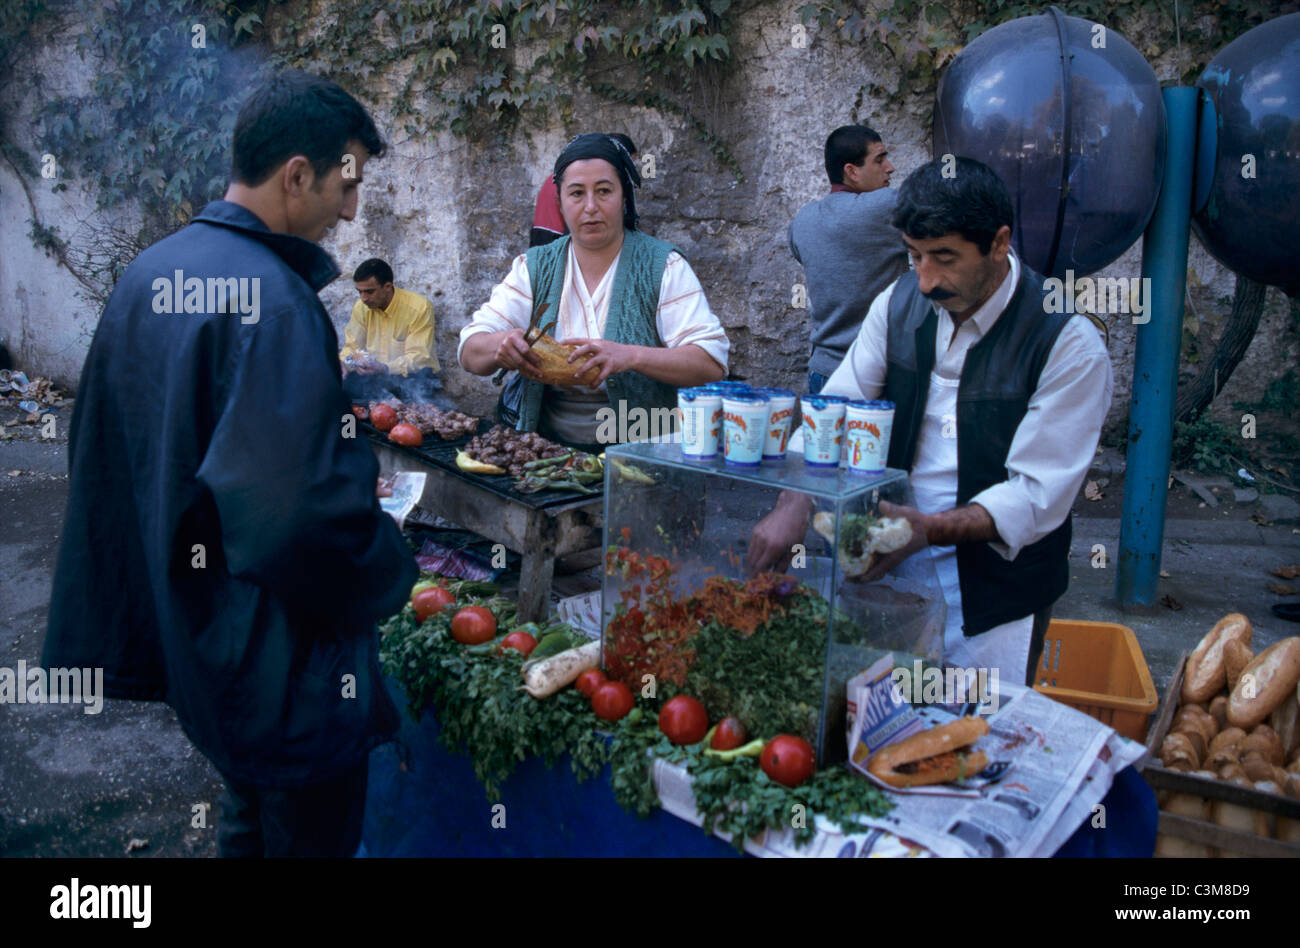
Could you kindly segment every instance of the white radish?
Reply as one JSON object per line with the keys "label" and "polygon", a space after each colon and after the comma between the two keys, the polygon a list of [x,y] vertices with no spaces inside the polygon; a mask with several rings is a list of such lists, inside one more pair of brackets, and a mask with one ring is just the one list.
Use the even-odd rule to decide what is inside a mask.
{"label": "white radish", "polygon": [[586,644],[566,650],[533,665],[523,671],[524,687],[534,698],[542,698],[551,695],[576,680],[583,671],[599,666],[601,644],[598,639]]}

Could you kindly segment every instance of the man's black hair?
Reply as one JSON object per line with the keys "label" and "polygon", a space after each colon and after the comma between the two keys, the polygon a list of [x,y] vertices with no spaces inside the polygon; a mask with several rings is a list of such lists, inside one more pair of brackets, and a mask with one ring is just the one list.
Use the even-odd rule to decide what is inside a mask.
{"label": "man's black hair", "polygon": [[634,142],[628,135],[620,133],[609,133],[609,137],[613,138],[622,144],[629,154],[635,155],[637,152],[637,148]]}
{"label": "man's black hair", "polygon": [[370,258],[361,263],[354,272],[353,281],[358,283],[368,279],[374,277],[381,287],[393,282],[394,276],[390,265],[385,261],[379,258]]}
{"label": "man's black hair", "polygon": [[341,163],[349,140],[359,140],[372,157],[380,157],[387,147],[365,108],[347,92],[331,81],[301,71],[291,70],[278,72],[252,92],[241,108],[234,129],[232,163],[232,179],[251,187],[259,186],[285,161],[296,155],[306,156],[319,179]]}
{"label": "man's black hair", "polygon": [[1003,225],[1013,229],[1014,221],[1012,203],[1006,187],[993,169],[974,159],[956,156],[955,162],[936,159],[919,168],[910,175],[899,190],[892,225],[906,236],[916,239],[936,239],[953,232],[976,244],[981,254],[988,255],[997,232]]}
{"label": "man's black hair", "polygon": [[883,141],[880,135],[869,127],[862,125],[849,125],[837,128],[828,137],[825,147],[825,166],[831,184],[843,184],[843,168],[846,163],[860,165],[865,159],[871,144]]}

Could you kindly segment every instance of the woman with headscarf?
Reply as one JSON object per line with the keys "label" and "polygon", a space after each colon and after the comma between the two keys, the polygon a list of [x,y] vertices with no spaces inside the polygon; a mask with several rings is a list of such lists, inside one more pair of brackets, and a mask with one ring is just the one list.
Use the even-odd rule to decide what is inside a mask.
{"label": "woman with headscarf", "polygon": [[[673,246],[637,231],[633,188],[640,185],[640,174],[626,149],[609,135],[587,134],[574,138],[557,159],[554,172],[568,235],[517,257],[508,275],[461,332],[458,359],[466,371],[486,376],[500,369],[518,370],[525,378],[517,428],[573,445],[596,446],[602,408],[613,408],[614,417],[641,408],[650,419],[655,408],[675,409],[677,389],[715,381],[726,376],[729,342],[689,264]],[[545,386],[534,378],[539,361],[523,339],[536,305],[549,304],[542,323],[557,320],[550,334],[559,341],[578,345],[571,362],[587,357],[598,372],[591,389]]]}

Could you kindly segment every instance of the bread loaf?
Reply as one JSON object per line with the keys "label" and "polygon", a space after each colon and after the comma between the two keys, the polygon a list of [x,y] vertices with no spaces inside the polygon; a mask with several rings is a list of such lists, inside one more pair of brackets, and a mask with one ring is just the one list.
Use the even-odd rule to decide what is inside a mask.
{"label": "bread loaf", "polygon": [[1282,640],[1257,655],[1244,670],[1229,699],[1228,718],[1233,725],[1244,728],[1253,728],[1264,720],[1295,690],[1300,677],[1300,637],[1293,636]]}
{"label": "bread loaf", "polygon": [[[1215,855],[1214,850],[1201,844],[1165,834],[1157,836],[1155,854],[1159,856],[1179,858],[1205,858]],[[1207,799],[1189,794],[1174,793],[1168,798],[1162,808],[1166,812],[1176,815],[1202,820],[1209,819],[1211,812],[1210,803]]]}
{"label": "bread loaf", "polygon": [[1228,726],[1227,721],[1227,708],[1228,700],[1226,694],[1219,694],[1212,701],[1209,706],[1208,711],[1215,722],[1220,732]]}
{"label": "bread loaf", "polygon": [[[1269,838],[1269,830],[1267,814],[1261,811],[1220,800],[1215,800],[1211,808],[1211,819],[1217,825],[1253,834],[1265,838]],[[1253,783],[1249,780],[1236,779],[1231,782],[1253,789]],[[1218,855],[1225,857],[1236,857],[1233,853],[1223,850]]]}
{"label": "bread loaf", "polygon": [[1253,658],[1254,653],[1248,645],[1236,640],[1232,640],[1226,643],[1223,651],[1228,690],[1235,688],[1243,671]]}
{"label": "bread loaf", "polygon": [[1163,741],[1159,755],[1163,763],[1167,766],[1171,766],[1175,762],[1180,760],[1190,764],[1190,769],[1197,769],[1200,765],[1200,760],[1191,741],[1186,735],[1179,733],[1170,733]]}
{"label": "bread loaf", "polygon": [[1218,779],[1226,781],[1232,781],[1238,779],[1249,779],[1244,768],[1240,762],[1236,761],[1232,761],[1219,769],[1217,773]]}
{"label": "bread loaf", "polygon": [[1269,725],[1277,734],[1283,748],[1283,756],[1288,759],[1300,745],[1300,699],[1296,693],[1292,693],[1270,714]]}
{"label": "bread loaf", "polygon": [[530,377],[549,385],[570,387],[590,384],[599,374],[594,368],[584,373],[583,366],[590,360],[591,355],[572,363],[567,362],[568,358],[578,347],[577,345],[558,342],[548,334],[544,334],[532,345],[532,351],[541,359],[541,368],[530,368]]}
{"label": "bread loaf", "polygon": [[1218,733],[1211,742],[1209,750],[1214,753],[1224,748],[1238,743],[1248,735],[1243,729],[1235,727],[1228,727]]}
{"label": "bread loaf", "polygon": [[1219,691],[1225,688],[1227,682],[1224,659],[1224,648],[1229,641],[1238,641],[1248,645],[1253,637],[1253,630],[1249,621],[1244,615],[1234,613],[1223,617],[1199,643],[1187,660],[1182,689],[1183,702],[1207,702]]}
{"label": "bread loaf", "polygon": [[1279,737],[1273,729],[1266,724],[1260,724],[1252,730],[1248,737],[1241,741],[1241,751],[1243,755],[1254,749],[1258,749],[1271,764],[1279,766],[1285,762],[1285,755],[1283,746]]}

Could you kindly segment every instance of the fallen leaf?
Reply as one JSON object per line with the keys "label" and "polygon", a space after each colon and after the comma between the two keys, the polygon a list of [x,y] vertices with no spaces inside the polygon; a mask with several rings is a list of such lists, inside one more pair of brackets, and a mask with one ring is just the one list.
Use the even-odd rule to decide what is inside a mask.
{"label": "fallen leaf", "polygon": [[1270,573],[1282,579],[1294,579],[1300,577],[1300,564],[1294,564],[1276,568]]}
{"label": "fallen leaf", "polygon": [[1166,570],[1161,569],[1159,573],[1160,578],[1170,578],[1171,574]]}
{"label": "fallen leaf", "polygon": [[150,844],[148,840],[136,838],[132,837],[127,844],[125,851],[128,854],[134,851],[148,848]]}
{"label": "fallen leaf", "polygon": [[8,476],[13,477],[17,477],[22,473],[21,470],[12,470],[8,472]]}
{"label": "fallen leaf", "polygon": [[1270,525],[1273,521],[1261,512],[1255,512],[1249,519],[1258,525]]}
{"label": "fallen leaf", "polygon": [[1103,495],[1098,485],[1095,481],[1089,480],[1085,486],[1084,495],[1086,500],[1093,501],[1098,501],[1102,499]]}
{"label": "fallen leaf", "polygon": [[1171,595],[1167,594],[1160,598],[1160,604],[1168,608],[1173,611],[1180,611],[1184,606]]}
{"label": "fallen leaf", "polygon": [[1297,590],[1285,584],[1273,584],[1268,587],[1269,591],[1280,596],[1289,596],[1297,594]]}

